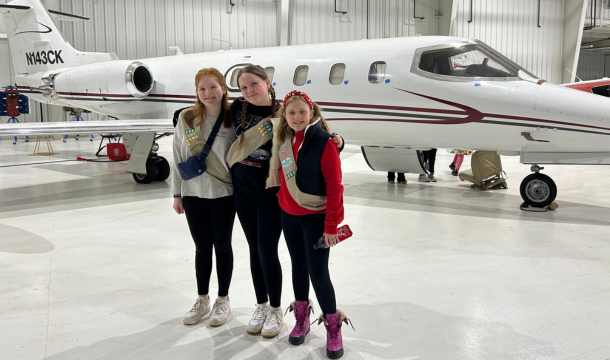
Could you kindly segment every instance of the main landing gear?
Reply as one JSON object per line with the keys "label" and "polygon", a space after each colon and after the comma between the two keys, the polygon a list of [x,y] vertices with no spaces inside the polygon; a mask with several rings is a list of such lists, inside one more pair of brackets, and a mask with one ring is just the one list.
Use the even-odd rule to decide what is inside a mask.
{"label": "main landing gear", "polygon": [[[156,153],[159,148],[158,144],[154,142],[151,151],[146,162],[146,174],[142,174],[132,173],[133,177],[136,183],[144,184],[148,184],[154,181],[165,181],[169,177],[170,173],[170,165],[168,161],[164,157],[160,156]],[[155,139],[156,141],[159,137]]]}
{"label": "main landing gear", "polygon": [[524,203],[521,207],[522,210],[541,211],[554,210],[555,206],[554,201],[557,195],[557,187],[553,180],[548,176],[539,172],[539,171],[545,169],[535,164],[531,165],[531,171],[535,173],[526,176],[520,185],[520,193]]}

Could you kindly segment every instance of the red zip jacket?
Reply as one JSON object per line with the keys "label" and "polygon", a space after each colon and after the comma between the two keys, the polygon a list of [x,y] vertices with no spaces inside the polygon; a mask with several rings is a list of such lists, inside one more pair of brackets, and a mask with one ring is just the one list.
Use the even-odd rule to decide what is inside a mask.
{"label": "red zip jacket", "polygon": [[[326,213],[325,226],[324,232],[330,234],[337,234],[337,226],[344,220],[343,195],[342,176],[340,159],[337,147],[333,140],[329,139],[323,152],[321,159],[321,168],[326,184],[327,200],[326,205],[326,209],[317,211],[308,210],[298,205],[289,192],[287,188],[284,176],[281,176],[281,187],[278,193],[279,203],[282,209],[286,212],[292,215],[300,215],[319,214]],[[296,133],[296,138],[293,146],[294,160],[296,164],[299,149],[304,139],[304,131],[300,131]]]}

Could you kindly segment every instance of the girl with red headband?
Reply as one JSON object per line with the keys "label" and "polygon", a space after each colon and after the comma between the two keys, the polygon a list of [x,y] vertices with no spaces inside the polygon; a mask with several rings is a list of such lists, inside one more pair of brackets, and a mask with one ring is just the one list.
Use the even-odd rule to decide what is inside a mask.
{"label": "girl with red headband", "polygon": [[[233,179],[235,207],[249,246],[251,273],[257,302],[257,306],[246,328],[246,332],[270,338],[278,335],[283,325],[283,313],[281,307],[282,271],[278,255],[278,245],[281,232],[281,212],[277,195],[280,183],[271,181],[268,176],[270,167],[273,127],[269,117],[275,117],[281,110],[280,104],[276,101],[274,88],[264,69],[257,65],[248,65],[238,71],[237,82],[243,96],[235,100],[231,106],[236,132],[237,139],[229,151],[227,158]],[[342,143],[342,139],[336,135],[337,147]]]}
{"label": "girl with red headband", "polygon": [[309,330],[309,316],[312,311],[312,303],[309,299],[309,278],[312,284],[322,311],[318,324],[324,321],[327,331],[327,356],[334,359],[343,356],[341,325],[349,321],[344,313],[336,308],[336,299],[328,268],[330,249],[313,249],[322,235],[330,248],[338,243],[337,226],[342,222],[344,214],[341,165],[337,148],[333,142],[329,128],[321,114],[320,108],[304,93],[295,90],[286,96],[278,126],[274,128],[275,134],[272,152],[270,179],[280,177],[281,186],[278,193],[279,203],[282,209],[282,226],[292,262],[292,276],[295,299],[288,310],[294,311],[297,322],[289,337],[289,342],[295,345],[302,344]]}

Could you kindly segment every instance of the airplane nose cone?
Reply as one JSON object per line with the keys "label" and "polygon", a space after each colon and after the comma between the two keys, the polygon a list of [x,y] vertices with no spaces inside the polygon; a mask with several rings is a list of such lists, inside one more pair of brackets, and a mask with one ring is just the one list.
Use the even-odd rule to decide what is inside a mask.
{"label": "airplane nose cone", "polygon": [[607,121],[610,120],[610,99],[608,98],[578,90],[567,88],[546,82],[538,87],[534,104],[534,109],[540,111],[560,114],[567,116],[573,116],[587,119]]}

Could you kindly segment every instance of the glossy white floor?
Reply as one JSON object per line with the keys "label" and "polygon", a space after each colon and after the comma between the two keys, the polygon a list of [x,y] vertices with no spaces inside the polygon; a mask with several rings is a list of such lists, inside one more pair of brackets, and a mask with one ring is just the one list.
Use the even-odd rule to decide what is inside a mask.
{"label": "glossy white floor", "polygon": [[[491,192],[476,191],[449,174],[450,155],[444,150],[438,151],[436,184],[417,183],[415,175],[408,175],[409,185],[387,185],[384,173],[371,172],[356,146],[343,152],[346,220],[356,235],[331,251],[331,273],[340,306],[351,317],[356,331],[344,327],[345,359],[610,359],[610,167],[549,167],[543,172],[553,177],[559,188],[558,211],[546,213],[520,212],[519,182],[530,170],[515,158],[503,158],[511,189]],[[52,142],[59,154],[49,158],[29,157],[34,145],[3,139],[0,143],[0,246],[0,359],[325,359],[325,329],[314,325],[304,345],[294,348],[286,339],[295,319],[289,314],[280,337],[270,340],[245,334],[245,326],[254,308],[255,299],[249,272],[248,253],[243,232],[236,222],[233,241],[235,265],[230,295],[234,315],[230,324],[211,329],[205,320],[194,326],[183,326],[182,317],[195,300],[194,249],[184,218],[173,213],[168,182],[137,186],[125,171],[126,163],[87,163],[71,161],[11,167],[7,165],[75,159],[77,155],[91,157],[98,144],[87,141]],[[284,275],[283,308],[292,300],[289,259],[283,238],[279,243]],[[169,138],[161,142],[162,154],[171,158]],[[214,272],[211,288],[217,290]]]}

